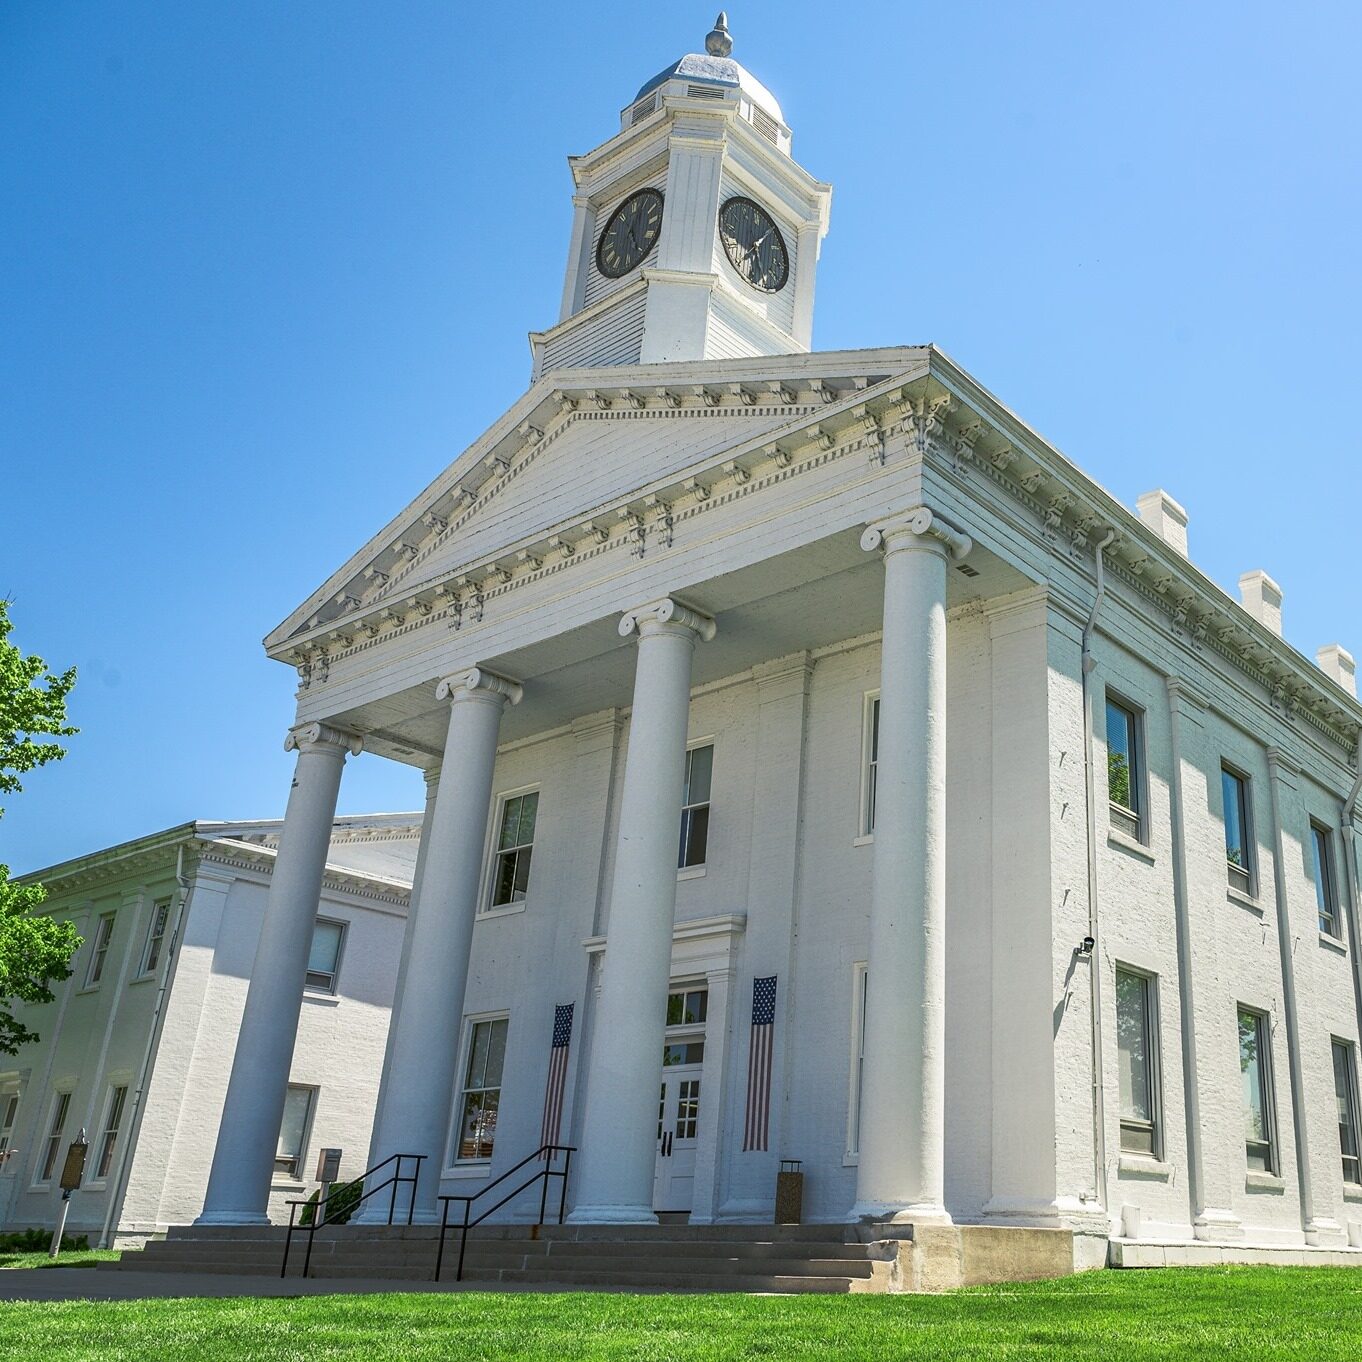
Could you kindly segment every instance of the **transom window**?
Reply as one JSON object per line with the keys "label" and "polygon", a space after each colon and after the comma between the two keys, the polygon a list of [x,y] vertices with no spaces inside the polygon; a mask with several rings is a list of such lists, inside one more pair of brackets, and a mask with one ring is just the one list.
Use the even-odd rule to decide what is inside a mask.
{"label": "transom window", "polygon": [[688,749],[686,756],[678,867],[685,868],[704,865],[706,861],[710,805],[713,752],[713,744],[706,744]]}
{"label": "transom window", "polygon": [[99,983],[104,969],[114,926],[115,915],[110,913],[101,916],[97,922],[87,974],[86,987],[93,987]]}
{"label": "transom window", "polygon": [[102,1180],[106,1178],[111,1168],[126,1101],[127,1091],[126,1086],[116,1086],[111,1088],[108,1100],[96,1167],[96,1178]]}
{"label": "transom window", "polygon": [[171,900],[167,899],[158,902],[153,905],[147,938],[144,948],[141,973],[145,975],[153,973],[156,969],[161,958],[168,921]]}
{"label": "transom window", "polygon": [[690,986],[669,991],[666,1016],[666,1037],[663,1048],[663,1068],[703,1063],[705,1044],[703,1028],[707,1018],[707,988],[703,986]]}
{"label": "transom window", "polygon": [[1362,1183],[1362,1160],[1359,1153],[1358,1109],[1353,1046],[1349,1043],[1335,1039],[1331,1042],[1343,1177],[1346,1183],[1355,1184]]}
{"label": "transom window", "polygon": [[1230,886],[1245,893],[1252,893],[1253,871],[1251,848],[1252,833],[1247,778],[1226,767],[1222,767],[1222,791],[1228,879]]}
{"label": "transom window", "polygon": [[301,1177],[307,1140],[315,1102],[316,1088],[299,1085],[288,1085],[274,1165],[276,1172],[296,1179]]}
{"label": "transom window", "polygon": [[489,907],[500,907],[523,901],[527,894],[537,817],[538,790],[503,798]]}
{"label": "transom window", "polygon": [[509,1019],[499,1018],[474,1023],[471,1028],[465,1080],[461,1096],[457,1157],[458,1161],[484,1161],[492,1158],[498,1113]]}
{"label": "transom window", "polygon": [[1116,1002],[1120,1092],[1120,1137],[1122,1150],[1158,1157],[1159,1147],[1156,1041],[1153,979],[1141,973],[1118,967],[1116,974]]}
{"label": "transom window", "polygon": [[335,994],[339,967],[346,931],[346,924],[339,921],[318,918],[315,922],[305,979],[305,988],[310,991]]}
{"label": "transom window", "polygon": [[1334,875],[1334,861],[1332,851],[1332,839],[1329,830],[1313,821],[1310,828],[1314,875],[1320,931],[1332,937],[1341,937],[1338,908],[1338,898]]}
{"label": "transom window", "polygon": [[1238,1011],[1238,1026],[1244,1109],[1246,1152],[1248,1169],[1271,1173],[1277,1171],[1273,1133],[1273,1105],[1270,1054],[1270,1029],[1266,1015],[1241,1007]]}
{"label": "transom window", "polygon": [[880,703],[879,693],[866,695],[863,724],[862,781],[860,834],[867,837],[874,832],[877,788],[878,738]]}
{"label": "transom window", "polygon": [[70,1093],[63,1092],[55,1095],[52,1110],[52,1117],[40,1167],[39,1182],[49,1182],[53,1176],[58,1164],[62,1136],[70,1105]]}
{"label": "transom window", "polygon": [[1139,717],[1134,710],[1112,698],[1106,700],[1106,727],[1108,784],[1111,826],[1135,838],[1142,837],[1143,801],[1143,757],[1141,747],[1141,728]]}

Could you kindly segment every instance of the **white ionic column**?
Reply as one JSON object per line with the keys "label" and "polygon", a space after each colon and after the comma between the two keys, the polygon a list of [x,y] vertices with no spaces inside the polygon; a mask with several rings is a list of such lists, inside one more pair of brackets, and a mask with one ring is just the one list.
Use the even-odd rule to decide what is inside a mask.
{"label": "white ionic column", "polygon": [[944,1202],[946,635],[947,559],[964,557],[972,543],[925,507],[868,529],[861,540],[864,550],[883,549],[885,573],[872,890],[857,1192],[852,1219],[948,1224]]}
{"label": "white ionic column", "polygon": [[268,1198],[301,1007],[302,994],[345,756],[362,750],[360,738],[317,722],[290,730],[284,748],[298,753],[260,936],[252,970],[202,1212],[197,1224],[267,1224]]}
{"label": "white ionic column", "polygon": [[[370,1168],[397,1154],[424,1154],[412,1219],[423,1224],[437,1219],[436,1201],[450,1129],[452,1096],[461,1041],[462,1016],[501,718],[506,705],[521,699],[520,685],[475,667],[440,681],[436,698],[450,700],[448,734],[421,867],[407,921],[402,987],[393,1012],[369,1155]],[[382,1193],[361,1206],[356,1222],[387,1221],[391,1200]],[[396,1197],[399,1214],[407,1211],[405,1186]],[[375,1178],[375,1186],[395,1170],[391,1166]]]}
{"label": "white ionic column", "polygon": [[715,622],[669,598],[624,614],[619,627],[622,635],[638,634],[635,681],[600,996],[594,1021],[572,1221],[579,1223],[642,1223],[656,1220],[652,1208],[658,1100],[673,935],[678,849],[693,652],[696,640],[713,638]]}

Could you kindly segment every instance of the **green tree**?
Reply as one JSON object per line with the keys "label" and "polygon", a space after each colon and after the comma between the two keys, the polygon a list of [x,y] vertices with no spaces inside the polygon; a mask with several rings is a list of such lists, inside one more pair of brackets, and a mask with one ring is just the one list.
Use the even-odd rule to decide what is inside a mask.
{"label": "green tree", "polygon": [[[10,883],[8,866],[0,864],[0,1053],[14,1054],[21,1046],[40,1038],[13,1015],[14,1003],[45,1003],[54,1000],[50,984],[70,976],[70,960],[81,941],[72,924],[35,914],[47,895],[42,885]],[[21,775],[66,755],[64,746],[54,740],[72,735],[78,731],[67,723],[66,700],[75,682],[75,668],[55,676],[39,656],[26,656],[8,639],[12,630],[7,601],[0,599],[0,795],[21,791]]]}

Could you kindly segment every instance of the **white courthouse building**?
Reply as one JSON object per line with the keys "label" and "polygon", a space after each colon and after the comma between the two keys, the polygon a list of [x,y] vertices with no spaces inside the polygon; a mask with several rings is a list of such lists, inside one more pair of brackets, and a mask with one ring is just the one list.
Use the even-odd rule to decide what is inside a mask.
{"label": "white courthouse building", "polygon": [[414,1214],[434,1219],[438,1193],[468,1193],[554,1138],[576,1147],[568,1206],[574,1222],[771,1222],[779,1160],[802,1160],[806,1220],[1070,1227],[1082,1264],[1162,1245],[1362,1246],[1358,1129],[1357,752],[1362,719],[1350,656],[1336,645],[1306,659],[1281,638],[1281,593],[1263,572],[1247,572],[1235,600],[1193,564],[1185,512],[1163,491],[1122,506],[935,346],[812,352],[815,277],[832,191],[797,163],[779,103],[735,60],[722,23],[705,45],[644,84],[600,147],[571,161],[574,214],[559,320],[532,336],[532,381],[500,418],[267,637],[267,651],[302,677],[289,744],[298,757],[200,1224],[260,1223],[268,1213],[321,881],[346,756],[360,748],[425,770],[430,789],[391,1027],[373,1110],[369,1166],[400,1152],[425,1154]]}
{"label": "white courthouse building", "polygon": [[[96,1242],[132,1244],[195,1218],[202,1199],[278,850],[280,822],[193,822],[78,858],[31,875],[50,891],[44,912],[74,924],[84,940],[52,1003],[24,1008],[19,1016],[40,1038],[13,1056],[0,1056],[0,1228],[51,1227],[58,1216],[62,1159],[83,1129],[88,1142],[83,1185],[72,1196],[67,1228]],[[331,828],[308,929],[309,939],[293,1052],[265,1196],[272,1216],[287,1218],[287,1200],[309,1195],[318,1148],[341,1148],[343,1176],[362,1172],[384,1049],[420,829],[418,816],[398,814],[339,818]]]}

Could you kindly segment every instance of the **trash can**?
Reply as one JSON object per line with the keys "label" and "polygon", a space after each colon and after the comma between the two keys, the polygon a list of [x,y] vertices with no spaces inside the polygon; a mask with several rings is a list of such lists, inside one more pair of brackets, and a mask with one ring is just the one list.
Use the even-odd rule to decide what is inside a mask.
{"label": "trash can", "polygon": [[802,1222],[803,1181],[802,1160],[781,1160],[777,1177],[775,1209],[775,1223],[780,1224],[798,1224]]}

